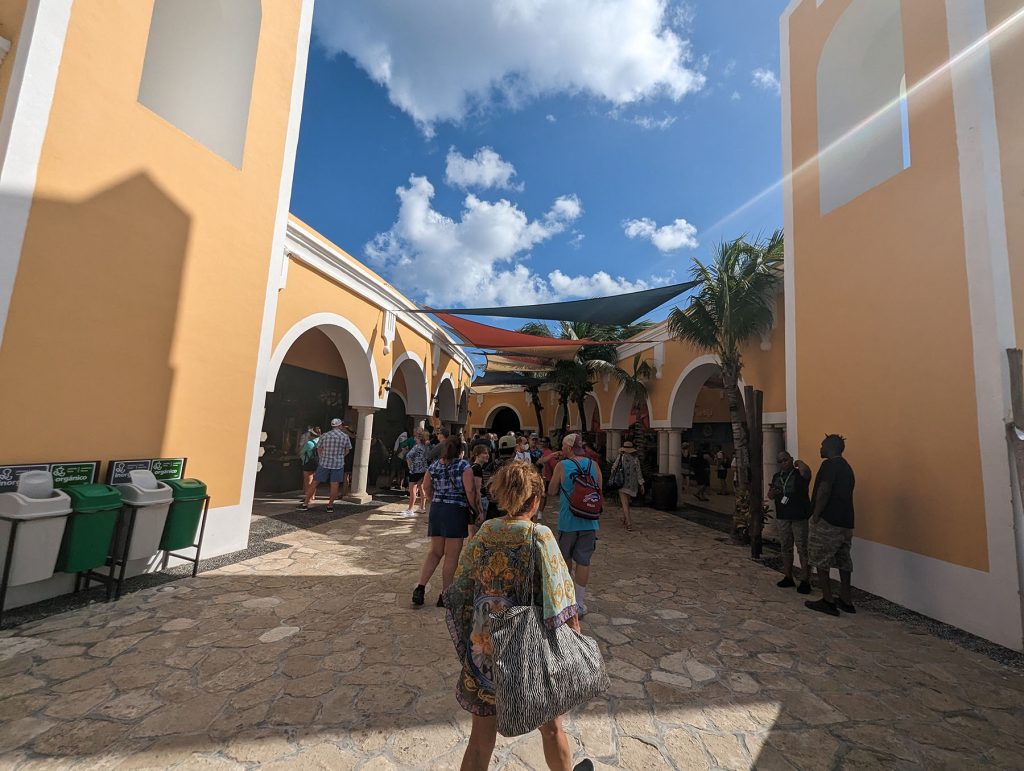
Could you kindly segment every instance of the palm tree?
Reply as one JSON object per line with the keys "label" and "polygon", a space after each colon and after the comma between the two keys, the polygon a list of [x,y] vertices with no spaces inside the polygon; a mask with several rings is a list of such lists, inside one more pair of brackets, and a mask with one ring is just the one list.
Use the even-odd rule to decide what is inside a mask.
{"label": "palm tree", "polygon": [[[593,392],[593,374],[616,369],[617,351],[611,343],[629,338],[650,326],[649,322],[621,326],[596,324],[589,322],[572,322],[560,321],[558,338],[568,340],[587,339],[609,341],[609,346],[583,346],[572,361],[557,361],[549,380],[555,385],[563,411],[560,429],[562,437],[568,430],[568,408],[570,403],[577,405],[581,434],[587,432],[585,404],[587,394]],[[550,326],[542,322],[529,322],[518,329],[523,333],[555,338]]]}
{"label": "palm tree", "polygon": [[536,414],[538,435],[544,436],[543,418],[542,417],[543,408],[539,394],[539,385],[531,385],[524,388],[529,395]]}
{"label": "palm tree", "polygon": [[769,238],[749,242],[742,237],[733,241],[719,243],[707,265],[697,260],[691,276],[700,283],[686,310],[676,308],[671,311],[668,324],[671,333],[701,350],[716,354],[719,360],[724,388],[728,400],[738,472],[737,527],[747,524],[745,512],[749,511],[749,494],[747,489],[748,447],[748,432],[742,417],[739,381],[743,365],[740,349],[744,343],[767,332],[774,323],[775,294],[781,280],[781,270],[784,253],[784,235],[777,229]]}

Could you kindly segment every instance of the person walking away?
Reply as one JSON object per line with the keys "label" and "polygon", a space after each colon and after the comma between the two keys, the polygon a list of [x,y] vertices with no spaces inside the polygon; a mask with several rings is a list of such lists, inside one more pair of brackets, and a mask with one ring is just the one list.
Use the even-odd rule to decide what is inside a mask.
{"label": "person walking away", "polygon": [[[317,447],[321,433],[319,427],[312,426],[303,434],[307,438],[300,446],[300,459],[302,466],[303,476],[302,501],[299,509],[308,510],[307,499],[312,499],[315,495],[316,485],[313,478],[318,465]],[[313,495],[309,495],[312,487]]]}
{"label": "person walking away", "polygon": [[[445,442],[443,455],[431,464],[423,481],[425,496],[431,500],[428,524],[430,547],[422,565],[418,584],[413,593],[413,605],[423,605],[426,585],[443,559],[442,578],[442,591],[451,584],[459,558],[463,543],[468,535],[469,509],[479,509],[473,472],[469,463],[463,458],[464,446],[457,437],[451,437]],[[441,598],[439,594],[437,605],[441,606]]]}
{"label": "person walking away", "polygon": [[632,498],[643,493],[645,484],[639,461],[636,457],[636,450],[631,441],[626,441],[620,448],[618,457],[613,465],[612,473],[616,472],[616,467],[622,468],[623,484],[618,491],[619,500],[623,512],[622,519],[622,524],[628,531],[632,531],[632,523],[630,505]]}
{"label": "person walking away", "polygon": [[589,473],[595,481],[600,491],[603,486],[600,468],[584,455],[580,434],[570,433],[563,438],[562,449],[564,459],[557,463],[548,486],[548,498],[557,497],[559,501],[558,530],[558,545],[574,579],[575,593],[581,615],[586,613],[586,588],[589,582],[590,567],[592,556],[596,548],[598,521],[576,516],[569,507],[569,499],[575,478],[581,473]]}
{"label": "person walking away", "polygon": [[307,508],[316,491],[318,483],[329,482],[329,499],[325,510],[331,514],[345,474],[345,457],[352,451],[352,443],[348,436],[342,429],[343,421],[337,417],[330,421],[331,430],[321,436],[317,446],[318,464],[311,487],[308,492],[302,508]]}
{"label": "person walking away", "polygon": [[490,451],[486,445],[478,444],[471,448],[471,454],[470,458],[479,507],[476,511],[471,511],[471,520],[469,526],[469,537],[473,538],[478,528],[487,518],[489,502],[485,492],[484,483],[485,469],[490,463]]}
{"label": "person walking away", "polygon": [[531,464],[536,464],[544,454],[540,443],[540,438],[538,434],[534,433],[529,436],[529,445],[528,449],[530,454]]}
{"label": "person walking away", "polygon": [[[530,522],[540,507],[544,481],[531,465],[513,461],[497,471],[490,481],[490,492],[507,515],[485,522],[462,554],[453,582],[443,595],[447,624],[462,667],[456,683],[456,697],[461,707],[472,714],[472,731],[461,766],[464,771],[486,771],[496,742],[496,702],[489,626],[490,615],[520,604],[528,587],[533,584],[532,604],[541,606],[546,624],[552,630],[565,623],[580,633],[579,613],[572,580],[550,528]],[[572,766],[571,750],[559,716],[539,728],[547,767],[561,771],[568,771]],[[594,768],[588,760],[576,767]]]}
{"label": "person walking away", "polygon": [[[807,608],[838,617],[840,610],[849,613],[856,613],[851,596],[851,583],[853,567],[851,555],[852,534],[854,526],[854,508],[853,497],[855,477],[852,467],[842,456],[845,449],[845,437],[830,433],[821,443],[820,453],[823,460],[815,479],[812,498],[814,507],[810,522],[809,545],[809,558],[815,568],[823,597],[817,601],[805,601]],[[838,599],[833,597],[830,575],[830,567],[837,567],[840,577],[840,590]]]}
{"label": "person walking away", "polygon": [[[352,476],[354,465],[354,452],[351,451],[345,454],[343,495],[347,495],[351,493]],[[343,421],[342,429],[350,439],[350,449],[355,445],[356,433],[347,421]]]}
{"label": "person walking away", "polygon": [[[808,553],[808,519],[812,513],[808,491],[811,474],[810,468],[800,460],[795,461],[787,451],[781,451],[777,457],[779,468],[771,480],[768,495],[774,500],[777,526],[781,548],[784,578],[776,584],[781,588],[797,587],[797,591],[802,594],[809,594],[811,590],[810,582],[811,568]],[[798,587],[793,577],[793,555],[794,545],[798,553],[803,575]]]}
{"label": "person walking away", "polygon": [[[414,445],[406,454],[405,461],[408,471],[408,478],[409,506],[402,516],[411,517],[416,515],[417,497],[421,499],[421,506],[425,500],[425,495],[423,491],[423,480],[428,468],[426,438],[425,431],[417,430],[414,434]],[[421,512],[425,509],[421,508]]]}
{"label": "person walking away", "polygon": [[716,470],[716,474],[719,481],[719,486],[718,495],[728,495],[726,488],[729,468],[729,461],[723,449],[719,448],[715,456]]}
{"label": "person walking away", "polygon": [[428,453],[427,455],[428,463],[432,464],[441,457],[445,448],[445,444],[450,437],[450,431],[446,428],[439,428],[434,431],[432,443],[428,448]]}
{"label": "person walking away", "polygon": [[390,468],[391,476],[389,489],[394,489],[399,487],[402,470],[405,464],[404,459],[405,454],[402,450],[403,445],[408,437],[407,431],[402,431],[395,440],[392,451]]}
{"label": "person walking away", "polygon": [[681,455],[681,495],[687,494],[691,477],[693,473],[693,455],[691,451],[690,444],[687,442],[682,444]]}

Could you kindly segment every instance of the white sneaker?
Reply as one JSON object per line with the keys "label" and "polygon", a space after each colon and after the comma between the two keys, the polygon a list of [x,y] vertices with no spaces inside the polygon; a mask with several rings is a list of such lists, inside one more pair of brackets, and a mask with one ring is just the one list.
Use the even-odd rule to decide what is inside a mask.
{"label": "white sneaker", "polygon": [[415,511],[411,509],[407,509],[406,511],[402,512],[402,516],[405,517],[413,517],[417,516]]}

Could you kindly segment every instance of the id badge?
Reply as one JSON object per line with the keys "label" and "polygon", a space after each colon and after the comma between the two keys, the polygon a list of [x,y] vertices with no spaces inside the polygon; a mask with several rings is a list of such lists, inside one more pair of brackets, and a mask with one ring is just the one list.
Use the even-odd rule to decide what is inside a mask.
{"label": "id badge", "polygon": [[783,496],[781,499],[781,504],[784,505],[788,504],[789,500],[788,496]]}

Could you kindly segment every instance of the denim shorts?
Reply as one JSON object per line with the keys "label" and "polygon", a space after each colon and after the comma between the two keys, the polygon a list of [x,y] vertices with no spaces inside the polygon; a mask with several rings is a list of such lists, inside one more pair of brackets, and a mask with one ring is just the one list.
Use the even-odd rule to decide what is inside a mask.
{"label": "denim shorts", "polygon": [[328,482],[333,484],[342,482],[346,471],[342,468],[336,469],[330,469],[321,465],[315,470],[314,480],[321,483]]}

